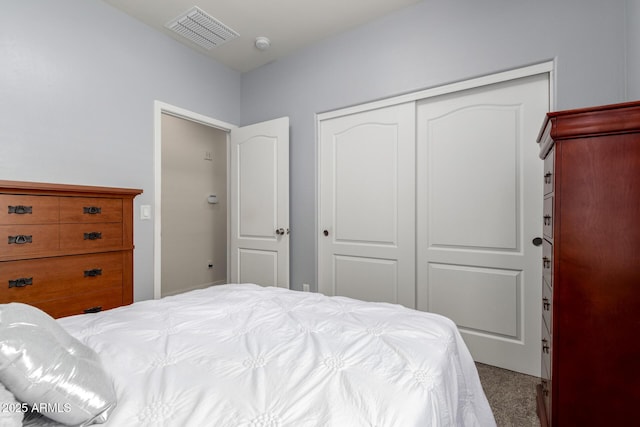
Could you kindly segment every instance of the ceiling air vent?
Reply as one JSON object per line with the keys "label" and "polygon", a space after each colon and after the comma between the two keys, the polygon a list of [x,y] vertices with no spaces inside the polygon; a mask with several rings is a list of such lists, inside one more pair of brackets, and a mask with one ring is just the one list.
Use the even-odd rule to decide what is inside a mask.
{"label": "ceiling air vent", "polygon": [[198,45],[206,49],[211,49],[220,45],[228,41],[240,37],[238,33],[195,6],[194,7],[165,25],[169,29],[188,39]]}

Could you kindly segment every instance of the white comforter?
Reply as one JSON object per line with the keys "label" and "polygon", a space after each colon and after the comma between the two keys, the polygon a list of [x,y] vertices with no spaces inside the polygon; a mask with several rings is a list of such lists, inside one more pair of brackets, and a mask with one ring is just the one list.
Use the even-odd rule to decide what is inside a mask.
{"label": "white comforter", "polygon": [[479,381],[474,363],[454,324],[444,317],[388,304],[367,303],[351,299],[244,284],[217,286],[155,301],[147,301],[101,313],[66,318],[58,320],[70,333],[97,351],[113,379],[118,397],[118,404],[107,426],[248,426],[335,427],[384,426],[494,426],[495,422]]}

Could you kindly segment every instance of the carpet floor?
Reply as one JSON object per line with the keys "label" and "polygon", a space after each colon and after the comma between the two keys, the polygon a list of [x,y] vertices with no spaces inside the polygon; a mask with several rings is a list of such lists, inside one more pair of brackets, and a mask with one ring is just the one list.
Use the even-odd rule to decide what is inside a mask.
{"label": "carpet floor", "polygon": [[494,415],[498,427],[540,427],[536,411],[536,385],[540,382],[539,378],[479,363],[476,364],[482,385]]}

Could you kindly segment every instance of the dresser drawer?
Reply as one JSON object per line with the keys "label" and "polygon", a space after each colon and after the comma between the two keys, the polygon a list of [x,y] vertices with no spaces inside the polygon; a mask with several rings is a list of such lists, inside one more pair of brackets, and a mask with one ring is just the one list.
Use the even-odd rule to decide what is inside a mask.
{"label": "dresser drawer", "polygon": [[18,257],[41,253],[48,251],[54,251],[59,248],[58,239],[59,230],[58,225],[2,225],[0,228],[0,256]]}
{"label": "dresser drawer", "polygon": [[117,247],[121,247],[123,243],[122,238],[122,223],[85,223],[80,224],[60,224],[60,248],[64,250],[68,250],[72,249],[76,250],[80,249],[85,250],[96,250]]}
{"label": "dresser drawer", "polygon": [[63,299],[40,302],[32,304],[56,318],[111,309],[123,305],[122,292],[122,288],[116,289],[109,289],[93,292],[89,294],[78,295]]}
{"label": "dresser drawer", "polygon": [[91,223],[114,222],[122,222],[122,211],[123,207],[121,199],[99,198],[69,197],[60,197],[60,223]]}
{"label": "dresser drawer", "polygon": [[123,278],[123,254],[119,252],[36,259],[0,263],[0,303],[15,302],[23,302],[31,304],[39,302],[70,297],[80,297],[84,294],[101,290],[114,289],[121,291]]}
{"label": "dresser drawer", "polygon": [[5,194],[0,196],[0,225],[44,224],[52,224],[58,222],[59,212],[59,198],[51,196],[32,196]]}
{"label": "dresser drawer", "polygon": [[544,198],[543,207],[543,234],[549,238],[553,240],[553,208],[554,196],[548,196]]}
{"label": "dresser drawer", "polygon": [[546,195],[554,191],[555,171],[554,167],[555,161],[555,148],[553,148],[548,154],[544,161],[544,194]]}
{"label": "dresser drawer", "polygon": [[553,287],[553,246],[550,242],[543,238],[543,254],[542,263],[543,279],[552,289]]}

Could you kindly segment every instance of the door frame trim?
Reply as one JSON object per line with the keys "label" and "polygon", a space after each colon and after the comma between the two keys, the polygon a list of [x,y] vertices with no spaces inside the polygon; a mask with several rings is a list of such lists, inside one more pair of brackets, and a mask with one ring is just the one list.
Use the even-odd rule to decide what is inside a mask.
{"label": "door frame trim", "polygon": [[557,57],[543,62],[465,80],[442,85],[405,94],[325,112],[315,114],[315,140],[316,170],[315,177],[316,183],[315,187],[316,195],[315,239],[316,259],[315,268],[316,290],[319,289],[320,265],[320,228],[321,208],[320,204],[321,186],[320,178],[321,168],[320,146],[321,136],[321,125],[322,121],[353,114],[410,102],[415,102],[442,95],[454,93],[541,74],[549,74],[549,105],[553,111],[556,107],[556,81],[555,74]]}
{"label": "door frame trim", "polygon": [[[154,299],[161,299],[161,218],[162,196],[161,192],[162,184],[162,122],[162,114],[167,114],[172,116],[208,126],[223,131],[227,133],[227,165],[229,166],[230,159],[229,152],[229,135],[232,129],[237,128],[237,126],[189,110],[156,100],[154,102],[154,137],[153,158],[154,180],[154,207],[153,224],[154,228],[153,259],[153,265]],[[227,283],[229,280],[229,260],[227,260]],[[227,227],[227,248],[229,245],[229,227]],[[229,204],[227,210],[227,217],[229,217]],[[227,178],[227,186],[229,190],[229,181]]]}

